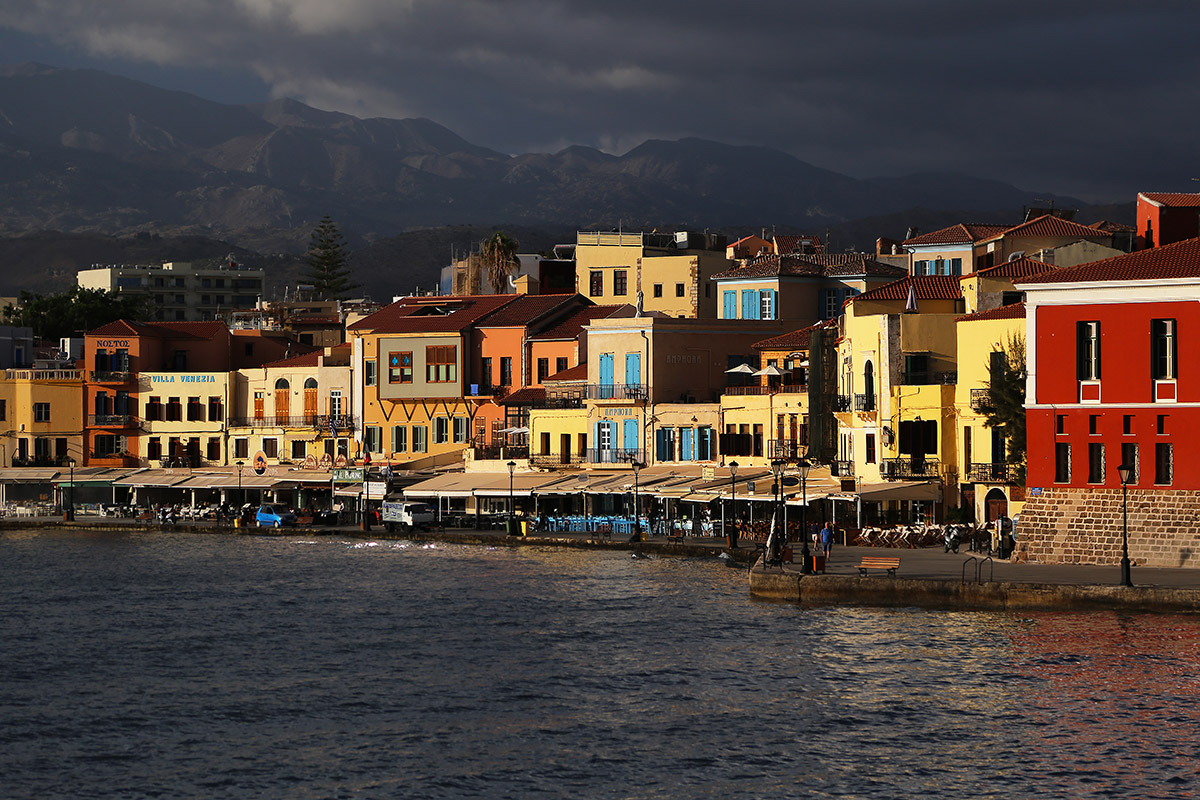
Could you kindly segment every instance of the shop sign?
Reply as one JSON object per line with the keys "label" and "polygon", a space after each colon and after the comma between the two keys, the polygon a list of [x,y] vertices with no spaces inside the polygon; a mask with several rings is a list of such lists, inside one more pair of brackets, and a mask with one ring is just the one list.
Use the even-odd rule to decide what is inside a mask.
{"label": "shop sign", "polygon": [[339,483],[362,483],[364,480],[364,470],[361,468],[342,468],[333,470],[333,481]]}

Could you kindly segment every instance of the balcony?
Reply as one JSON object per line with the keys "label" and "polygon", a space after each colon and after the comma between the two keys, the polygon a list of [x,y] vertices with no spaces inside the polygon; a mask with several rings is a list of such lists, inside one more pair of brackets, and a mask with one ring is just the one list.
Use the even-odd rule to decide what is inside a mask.
{"label": "balcony", "polygon": [[38,381],[80,381],[83,377],[83,371],[74,369],[7,369],[5,373],[5,380]]}
{"label": "balcony", "polygon": [[89,425],[93,427],[116,428],[135,428],[140,426],[140,419],[136,415],[118,414],[105,414],[103,415],[89,415],[88,420]]}
{"label": "balcony", "polygon": [[583,393],[569,395],[548,396],[543,400],[537,400],[530,404],[532,409],[549,409],[556,410],[579,409],[584,407],[584,400]]}
{"label": "balcony", "polygon": [[980,413],[989,396],[989,389],[985,388],[972,388],[970,391],[970,406],[971,410]]}
{"label": "balcony", "polygon": [[55,457],[49,456],[27,456],[23,458],[19,455],[14,455],[11,466],[14,467],[56,467],[69,468],[68,456]]}
{"label": "balcony", "polygon": [[578,454],[566,453],[551,453],[549,454],[537,454],[529,456],[529,463],[532,468],[556,470],[582,469],[584,462],[583,457]]}
{"label": "balcony", "polygon": [[332,419],[334,429],[338,431],[352,431],[358,429],[358,418],[347,415],[303,415],[299,416],[230,417],[229,422],[230,427],[273,428],[305,428],[326,431],[330,430],[330,420]]}
{"label": "balcony", "polygon": [[784,439],[773,439],[767,441],[767,454],[770,459],[798,459],[807,454],[807,444],[798,440]]}
{"label": "balcony", "polygon": [[592,384],[587,387],[587,399],[602,400],[626,400],[645,401],[648,396],[648,389],[647,384]]}
{"label": "balcony", "polygon": [[902,374],[902,383],[905,385],[953,385],[957,383],[957,371],[951,371],[935,372],[931,371],[913,371]]}
{"label": "balcony", "polygon": [[1015,485],[1021,482],[1021,465],[1004,463],[968,463],[967,468],[967,480],[974,482],[991,483],[999,483]]}
{"label": "balcony", "polygon": [[136,380],[136,373],[129,371],[90,371],[90,380],[95,383],[118,384],[130,383]]}
{"label": "balcony", "polygon": [[831,397],[832,410],[835,412],[849,412],[852,407],[852,397],[849,395],[835,395]]}
{"label": "balcony", "polygon": [[642,449],[612,448],[608,449],[598,448],[589,448],[586,452],[586,462],[593,464],[630,464],[636,461],[646,463],[646,451]]}
{"label": "balcony", "polygon": [[128,453],[98,452],[92,452],[87,456],[87,460],[90,465],[97,466],[120,467],[135,467],[139,466],[139,460],[137,456]]}
{"label": "balcony", "polygon": [[940,460],[929,458],[916,459],[909,457],[882,459],[880,463],[880,472],[885,479],[892,480],[938,478],[940,473]]}
{"label": "balcony", "polygon": [[789,384],[785,383],[768,386],[757,385],[743,386],[729,386],[724,389],[724,394],[733,396],[760,395],[767,395],[783,393],[807,393],[807,384]]}
{"label": "balcony", "polygon": [[836,460],[830,462],[830,467],[831,475],[837,477],[854,477],[854,462],[850,460]]}
{"label": "balcony", "polygon": [[472,448],[475,460],[501,460],[524,459],[529,458],[529,446],[525,444],[504,445],[494,444],[490,445],[477,445]]}
{"label": "balcony", "polygon": [[876,411],[876,396],[873,394],[856,394],[854,397],[854,407],[856,411],[863,412],[872,412]]}

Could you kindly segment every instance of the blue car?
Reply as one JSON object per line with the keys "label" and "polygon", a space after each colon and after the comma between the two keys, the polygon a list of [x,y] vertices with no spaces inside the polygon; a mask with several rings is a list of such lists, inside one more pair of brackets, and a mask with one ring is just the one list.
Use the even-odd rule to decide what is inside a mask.
{"label": "blue car", "polygon": [[295,526],[298,518],[285,505],[268,504],[260,506],[256,515],[256,522],[259,527],[274,527]]}

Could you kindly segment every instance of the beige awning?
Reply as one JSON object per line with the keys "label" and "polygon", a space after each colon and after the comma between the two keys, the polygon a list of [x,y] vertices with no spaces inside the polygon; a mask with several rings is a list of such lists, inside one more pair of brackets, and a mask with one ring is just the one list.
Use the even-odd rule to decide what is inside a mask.
{"label": "beige awning", "polygon": [[0,483],[50,483],[60,474],[66,475],[69,471],[65,468],[2,468],[0,472]]}
{"label": "beige awning", "polygon": [[891,482],[880,484],[861,485],[858,494],[861,500],[865,502],[881,502],[897,500],[908,500],[937,501],[941,499],[942,491],[940,483],[933,481],[924,481],[920,482]]}

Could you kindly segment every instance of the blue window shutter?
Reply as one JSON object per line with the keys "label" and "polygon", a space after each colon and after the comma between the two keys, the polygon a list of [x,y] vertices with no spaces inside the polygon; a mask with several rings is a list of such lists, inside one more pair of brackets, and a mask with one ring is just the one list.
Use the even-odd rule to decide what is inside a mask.
{"label": "blue window shutter", "polygon": [[641,353],[627,353],[625,363],[625,384],[635,385],[641,383]]}
{"label": "blue window shutter", "polygon": [[777,290],[769,290],[771,298],[770,305],[771,303],[771,314],[770,319],[775,320],[780,319],[780,314],[778,306],[778,294]]}
{"label": "blue window shutter", "polygon": [[622,445],[624,449],[634,451],[638,450],[638,421],[635,419],[628,419],[623,422],[623,441]]}
{"label": "blue window shutter", "polygon": [[723,318],[728,319],[737,319],[737,298],[736,291],[727,290],[723,292]]}

